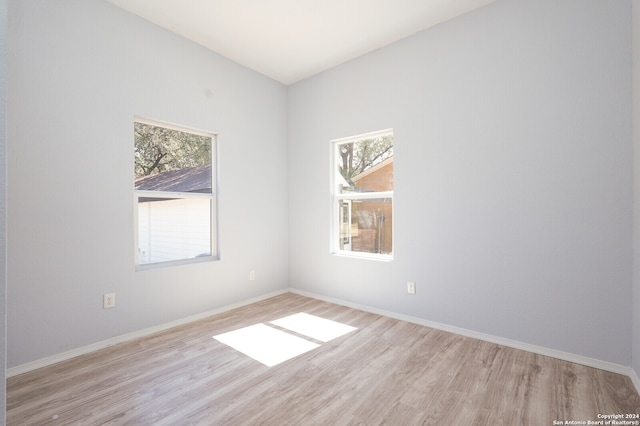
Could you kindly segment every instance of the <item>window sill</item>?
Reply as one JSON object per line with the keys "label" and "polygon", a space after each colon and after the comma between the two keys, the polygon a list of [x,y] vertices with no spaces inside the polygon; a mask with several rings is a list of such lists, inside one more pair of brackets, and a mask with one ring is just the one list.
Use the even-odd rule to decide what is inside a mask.
{"label": "window sill", "polygon": [[389,262],[393,261],[393,254],[379,254],[359,252],[341,251],[336,251],[331,254],[337,257],[342,257],[359,259],[379,261],[385,262]]}
{"label": "window sill", "polygon": [[214,256],[203,256],[201,257],[193,258],[170,261],[158,262],[154,263],[136,264],[134,269],[137,271],[141,271],[158,269],[192,264],[205,263],[215,261],[220,259]]}

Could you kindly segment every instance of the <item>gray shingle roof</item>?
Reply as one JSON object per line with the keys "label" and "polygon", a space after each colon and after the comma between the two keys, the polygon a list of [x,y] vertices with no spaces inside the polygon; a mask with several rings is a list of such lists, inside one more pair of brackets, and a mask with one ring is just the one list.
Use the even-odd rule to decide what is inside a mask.
{"label": "gray shingle roof", "polygon": [[189,192],[210,193],[212,188],[211,164],[203,166],[189,168],[161,173],[149,176],[142,177],[135,180],[135,190],[146,190],[176,192]]}

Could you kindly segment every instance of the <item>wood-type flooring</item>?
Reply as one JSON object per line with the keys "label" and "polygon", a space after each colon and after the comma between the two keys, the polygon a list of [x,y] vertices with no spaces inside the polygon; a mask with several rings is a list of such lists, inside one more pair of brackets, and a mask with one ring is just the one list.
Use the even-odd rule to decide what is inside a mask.
{"label": "wood-type flooring", "polygon": [[[640,414],[640,399],[630,379],[625,376],[369,313],[289,293],[145,337],[124,343],[10,378],[7,382],[7,424],[12,425],[358,425],[551,425],[567,421],[599,421],[599,415]],[[319,347],[275,366],[268,367],[212,338],[218,334],[277,319],[302,312],[352,326],[358,329],[328,342],[317,342]]]}

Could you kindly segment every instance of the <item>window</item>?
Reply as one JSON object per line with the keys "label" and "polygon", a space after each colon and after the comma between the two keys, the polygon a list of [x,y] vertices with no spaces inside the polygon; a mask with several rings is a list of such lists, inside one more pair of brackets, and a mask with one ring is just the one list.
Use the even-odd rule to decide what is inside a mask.
{"label": "window", "polygon": [[217,258],[216,229],[216,171],[215,166],[216,138],[214,134],[136,117],[134,124],[134,175],[136,265],[139,270],[155,266],[198,262]]}
{"label": "window", "polygon": [[332,243],[334,253],[386,260],[392,259],[393,249],[393,133],[391,129],[333,141],[332,167],[333,171],[333,220]]}

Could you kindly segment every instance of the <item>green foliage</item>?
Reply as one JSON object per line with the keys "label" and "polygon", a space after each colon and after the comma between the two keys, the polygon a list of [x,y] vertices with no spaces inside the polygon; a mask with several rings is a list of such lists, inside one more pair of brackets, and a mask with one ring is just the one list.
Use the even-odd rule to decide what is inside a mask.
{"label": "green foliage", "polygon": [[339,165],[340,172],[347,181],[388,158],[393,156],[393,135],[386,135],[375,138],[369,139],[365,139],[349,143],[341,144],[338,148],[341,161]]}
{"label": "green foliage", "polygon": [[212,141],[211,137],[199,135],[142,123],[134,122],[134,169],[136,178],[174,170],[206,165],[211,163],[212,159],[211,153]]}

